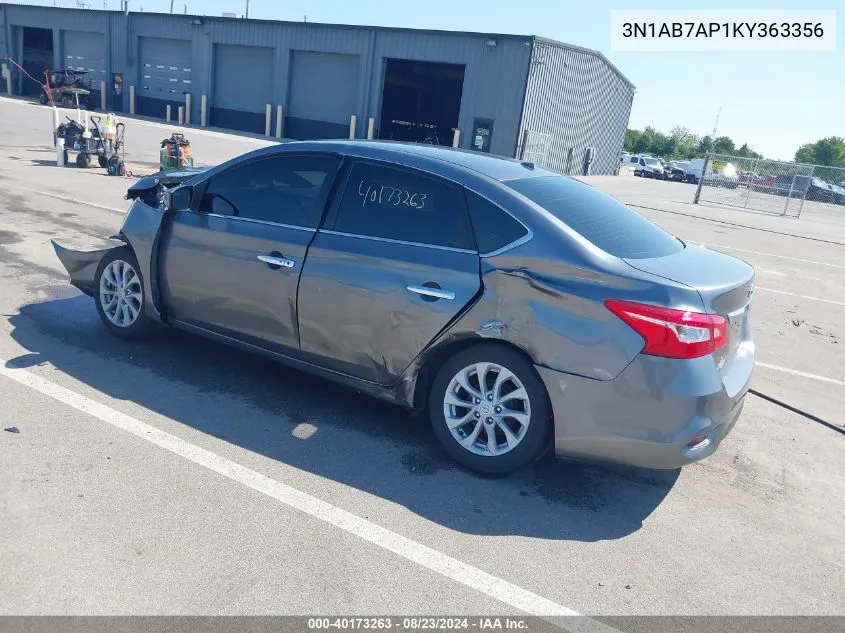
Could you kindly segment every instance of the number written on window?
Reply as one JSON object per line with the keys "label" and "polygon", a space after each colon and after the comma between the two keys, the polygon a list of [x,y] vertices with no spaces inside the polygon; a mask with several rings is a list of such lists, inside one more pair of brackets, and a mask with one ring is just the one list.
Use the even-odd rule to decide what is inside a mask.
{"label": "number written on window", "polygon": [[427,194],[418,192],[412,192],[398,187],[382,185],[370,184],[363,180],[358,184],[358,194],[361,199],[362,208],[374,204],[393,206],[405,205],[412,208],[423,209],[425,205]]}

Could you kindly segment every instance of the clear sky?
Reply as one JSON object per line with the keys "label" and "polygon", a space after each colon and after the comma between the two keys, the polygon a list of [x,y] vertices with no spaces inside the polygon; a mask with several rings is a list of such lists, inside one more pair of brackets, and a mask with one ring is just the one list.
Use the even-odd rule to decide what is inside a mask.
{"label": "clear sky", "polygon": [[[717,134],[731,136],[738,145],[744,142],[770,158],[792,159],[797,148],[803,143],[834,135],[845,137],[845,42],[839,34],[836,53],[651,53],[611,52],[610,47],[610,10],[615,9],[837,9],[837,34],[845,33],[845,2],[841,0],[815,0],[809,3],[793,0],[748,0],[741,2],[718,0],[696,3],[643,0],[380,0],[250,0],[250,17],[301,21],[307,15],[307,21],[538,35],[602,51],[637,87],[630,124],[634,129],[649,125],[667,132],[675,124],[683,125],[700,135],[711,133],[719,107],[723,107]],[[219,15],[224,11],[243,13],[247,0],[175,0],[175,10],[208,15]],[[130,10],[169,12],[171,0],[130,0]],[[22,4],[76,6],[76,0],[30,0]],[[109,9],[120,9],[120,0],[105,0]],[[103,8],[104,0],[85,0],[94,8]]]}

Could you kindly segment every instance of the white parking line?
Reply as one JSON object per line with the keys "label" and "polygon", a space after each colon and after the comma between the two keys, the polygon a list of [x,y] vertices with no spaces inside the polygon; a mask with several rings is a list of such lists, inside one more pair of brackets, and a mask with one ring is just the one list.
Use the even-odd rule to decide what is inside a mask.
{"label": "white parking line", "polygon": [[712,244],[697,242],[693,242],[705,247],[735,251],[766,256],[816,265],[825,266],[842,269],[845,269],[845,265],[841,265],[798,258],[777,254],[736,248],[722,245]]}
{"label": "white parking line", "polygon": [[[0,358],[0,374],[64,404],[138,437],[276,500],[303,513],[332,525],[414,563],[526,613],[543,617],[556,626],[580,633],[620,633],[618,630],[586,617],[575,611],[372,522],[191,443],[23,369],[8,367],[6,361]],[[553,618],[562,616],[581,616],[564,623]]]}
{"label": "white parking line", "polygon": [[755,365],[760,367],[791,374],[840,386],[845,386],[845,381],[835,379],[817,375],[796,370],[762,362],[756,361]]}
{"label": "white parking line", "polygon": [[756,289],[759,290],[806,299],[828,303],[841,306],[845,306],[845,302],[842,302],[828,299],[810,296],[768,288],[757,286]]}

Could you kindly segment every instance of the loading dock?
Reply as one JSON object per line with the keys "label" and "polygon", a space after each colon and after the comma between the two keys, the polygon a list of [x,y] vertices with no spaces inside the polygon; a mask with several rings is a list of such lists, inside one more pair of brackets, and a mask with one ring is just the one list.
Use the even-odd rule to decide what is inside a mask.
{"label": "loading dock", "polygon": [[272,48],[217,44],[214,48],[213,65],[214,71],[212,99],[210,109],[210,123],[214,126],[256,133],[263,133],[265,129],[266,115],[266,107],[272,100],[272,86],[274,50]]}
{"label": "loading dock", "polygon": [[290,71],[289,106],[285,124],[285,135],[294,139],[317,138],[348,138],[350,116],[355,113],[359,81],[360,56],[295,50],[291,52]]}
{"label": "loading dock", "polygon": [[[615,173],[629,118],[635,87],[601,53],[536,36],[260,20],[245,20],[205,15],[161,14],[130,11],[86,11],[0,2],[0,54],[22,63],[41,78],[44,68],[81,67],[94,70],[91,87],[98,91],[105,69],[110,108],[165,119],[169,104],[172,119],[192,95],[192,123],[300,139],[366,137],[424,142],[531,160],[556,171],[581,174],[587,148],[591,148],[591,174]],[[13,92],[38,93],[38,83],[23,80],[19,69],[10,65]]]}
{"label": "loading dock", "polygon": [[137,95],[137,107],[139,114],[164,118],[168,104],[174,111],[185,104],[185,94],[191,91],[191,42],[185,40],[145,37],[140,39],[140,88]]}
{"label": "loading dock", "polygon": [[397,59],[385,59],[379,138],[385,139],[426,143],[440,145],[451,145],[454,131],[458,126],[465,71],[464,65]]}
{"label": "loading dock", "polygon": [[73,31],[63,31],[63,42],[64,68],[68,69],[88,72],[91,82],[91,94],[89,98],[90,102],[98,107],[101,102],[100,92],[101,82],[106,79],[106,64],[105,55],[106,51],[105,38],[102,33]]}
{"label": "loading dock", "polygon": [[42,85],[44,81],[44,71],[52,69],[54,65],[53,29],[22,27],[22,45],[21,64],[25,71],[40,83],[31,80],[20,75],[19,92],[27,96],[39,96],[42,92]]}

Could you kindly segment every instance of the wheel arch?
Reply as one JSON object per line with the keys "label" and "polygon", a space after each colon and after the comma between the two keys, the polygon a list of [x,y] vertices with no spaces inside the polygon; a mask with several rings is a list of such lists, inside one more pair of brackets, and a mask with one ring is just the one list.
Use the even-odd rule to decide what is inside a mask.
{"label": "wheel arch", "polygon": [[445,362],[455,355],[467,349],[482,345],[488,345],[497,346],[517,353],[533,366],[536,362],[527,351],[515,344],[504,339],[480,337],[476,335],[463,337],[438,346],[426,354],[415,376],[411,406],[415,409],[422,410],[426,408],[429,394],[434,377]]}

